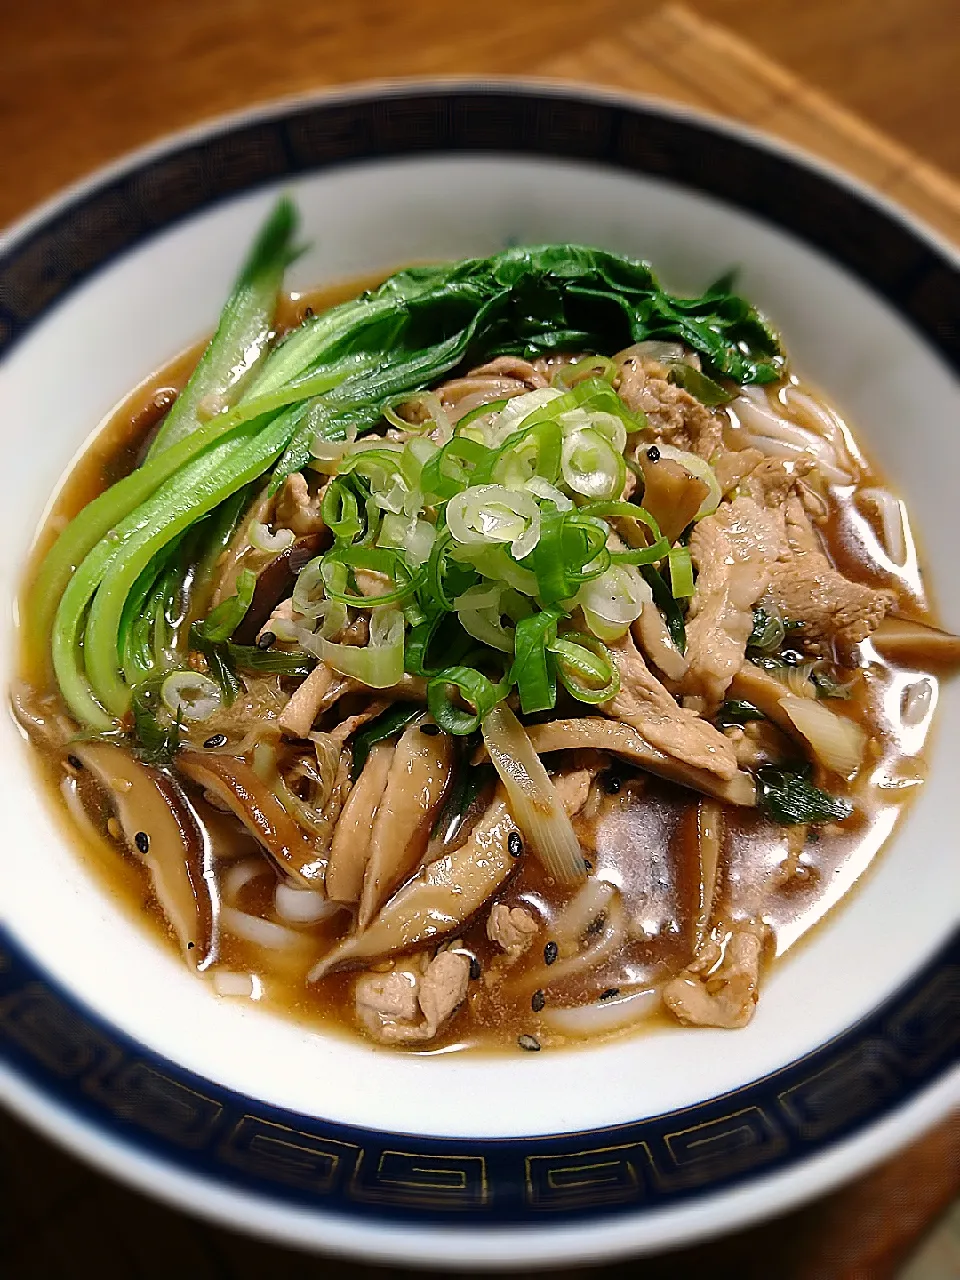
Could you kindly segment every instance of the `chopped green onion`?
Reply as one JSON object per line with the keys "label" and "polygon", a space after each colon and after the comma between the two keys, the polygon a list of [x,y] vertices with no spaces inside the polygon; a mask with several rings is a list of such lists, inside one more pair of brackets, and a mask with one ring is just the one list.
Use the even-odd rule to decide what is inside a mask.
{"label": "chopped green onion", "polygon": [[195,624],[197,632],[207,641],[214,643],[229,639],[242,621],[250,607],[257,581],[256,574],[247,569],[242,569],[236,577],[236,594],[225,599],[212,610],[203,621]]}
{"label": "chopped green onion", "polygon": [[688,545],[678,544],[670,549],[668,557],[672,595],[677,599],[686,599],[694,594],[694,579],[691,555]]}
{"label": "chopped green onion", "polygon": [[[338,545],[327,552],[320,560],[320,574],[326,598],[357,608],[370,609],[403,601],[414,593],[421,581],[425,579],[425,573],[411,571],[400,554],[389,548]],[[394,583],[394,588],[372,597],[345,590],[343,570],[366,570],[384,575]]]}
{"label": "chopped green onion", "polygon": [[536,545],[540,537],[541,519],[540,510],[532,495],[506,488],[502,485],[491,484],[470,487],[457,494],[449,500],[445,513],[447,527],[455,540],[463,546],[482,546],[492,543],[509,543],[514,557],[518,560],[523,559]]}
{"label": "chopped green onion", "polygon": [[483,445],[467,437],[456,436],[445,445],[424,464],[420,482],[424,495],[432,495],[442,500],[449,500],[472,483],[473,471],[490,457],[490,451]]}
{"label": "chopped green onion", "polygon": [[556,702],[556,672],[548,651],[555,640],[559,614],[547,610],[531,615],[517,623],[515,638],[515,654],[511,677],[517,687],[522,713],[527,714],[553,709]]}
{"label": "chopped green onion", "polygon": [[321,636],[304,635],[302,639],[303,646],[336,671],[353,678],[370,688],[388,688],[399,683],[404,673],[404,617],[398,610],[384,608],[373,613],[370,619],[368,644],[363,647],[334,642]]}
{"label": "chopped green onion", "polygon": [[557,638],[550,647],[550,652],[554,655],[560,680],[571,695],[583,703],[600,704],[607,702],[616,695],[620,687],[620,674],[611,654],[597,637],[581,632],[567,632]]}
{"label": "chopped green onion", "polygon": [[168,710],[180,718],[193,722],[205,720],[221,706],[220,689],[215,681],[197,671],[187,670],[170,673],[164,678],[161,688],[161,697]]}
{"label": "chopped green onion", "polygon": [[[496,684],[476,669],[468,666],[449,666],[432,678],[427,687],[427,701],[429,710],[436,724],[445,732],[458,736],[465,736],[476,731],[484,717],[507,695],[510,688],[506,680]],[[473,709],[472,713],[455,705],[452,699],[456,691]]]}
{"label": "chopped green onion", "polygon": [[553,376],[552,385],[563,391],[569,390],[587,378],[601,378],[612,385],[617,373],[617,367],[613,360],[603,356],[587,356],[587,357],[571,365],[561,365]]}
{"label": "chopped green onion", "polygon": [[336,476],[329,484],[324,494],[321,505],[321,515],[324,522],[333,534],[336,542],[351,542],[364,530],[364,523],[360,517],[356,492],[343,480]]}

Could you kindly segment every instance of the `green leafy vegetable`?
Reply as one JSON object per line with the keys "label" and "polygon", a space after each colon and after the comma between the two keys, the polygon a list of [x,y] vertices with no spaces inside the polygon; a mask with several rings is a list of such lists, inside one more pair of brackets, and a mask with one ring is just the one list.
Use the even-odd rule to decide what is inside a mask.
{"label": "green leafy vegetable", "polygon": [[716,722],[720,728],[730,725],[740,725],[766,719],[765,715],[750,702],[738,699],[729,699],[722,704],[716,717]]}
{"label": "green leafy vegetable", "polygon": [[416,719],[423,714],[422,706],[412,702],[396,702],[377,717],[363,726],[354,734],[352,744],[352,764],[351,775],[354,782],[361,772],[374,745],[394,737]]}
{"label": "green leafy vegetable", "polygon": [[251,605],[256,585],[256,575],[248,569],[242,569],[237,576],[236,585],[236,594],[221,601],[204,619],[194,625],[195,634],[211,644],[228,640],[243,620]]}
{"label": "green leafy vegetable", "polygon": [[726,404],[733,398],[733,394],[726,390],[716,382],[684,361],[671,362],[669,369],[669,380],[684,389],[703,404],[710,407]]}
{"label": "green leafy vegetable", "polygon": [[283,197],[275,207],[252,247],[220,317],[217,329],[186,386],[165,418],[147,456],[152,459],[187,437],[221,408],[225,408],[227,396],[262,358],[271,334],[274,313],[285,270],[295,256],[292,243],[298,220],[295,208],[289,199]]}
{"label": "green leafy vegetable", "polygon": [[811,765],[793,767],[763,766],[757,771],[758,801],[760,808],[774,821],[783,825],[816,824],[832,821],[843,821],[853,813],[853,805],[848,799],[835,796],[815,786],[810,780]]}
{"label": "green leafy vegetable", "polygon": [[162,702],[161,689],[166,673],[161,673],[141,683],[133,691],[131,699],[131,709],[134,733],[138,744],[138,752],[145,763],[156,765],[169,764],[179,749],[181,728],[179,716],[172,718]]}
{"label": "green leafy vegetable", "polygon": [[753,625],[746,647],[762,654],[770,654],[775,652],[782,646],[786,633],[784,623],[779,614],[769,612],[758,606],[753,608]]}
{"label": "green leafy vegetable", "polygon": [[[297,222],[291,204],[281,201],[253,247],[204,356],[159,432],[145,464],[87,506],[62,534],[40,571],[29,611],[34,637],[50,646],[56,675],[70,712],[91,729],[109,732],[131,707],[132,690],[154,671],[181,667],[184,624],[192,601],[196,606],[255,483],[272,470],[271,488],[307,463],[314,440],[343,440],[373,428],[397,398],[417,393],[466,360],[513,353],[531,357],[560,348],[614,351],[645,339],[680,341],[700,354],[700,395],[712,395],[713,378],[759,384],[779,378],[784,362],[776,336],[725,279],[696,299],[666,294],[645,264],[602,251],[564,244],[511,249],[493,257],[400,271],[375,290],[311,319],[269,350],[272,317]],[[497,408],[488,406],[441,448],[418,437],[420,449],[353,451],[324,497],[323,510],[336,539],[320,570],[327,600],[364,607],[400,605],[376,644],[360,650],[317,636],[312,649],[335,668],[382,688],[403,669],[428,670],[427,648],[445,629],[437,615],[456,613],[455,599],[483,580],[493,579],[530,600],[507,621],[529,634],[543,629],[544,641],[514,654],[523,701],[532,706],[549,696],[558,655],[550,652],[538,609],[566,609],[582,584],[604,573],[613,561],[642,566],[680,648],[683,642],[683,617],[655,567],[669,551],[643,510],[633,506],[633,517],[651,527],[647,545],[611,554],[604,545],[615,502],[577,507],[554,487],[562,482],[580,496],[616,498],[623,481],[622,440],[645,424],[612,391],[610,358],[594,355],[566,374],[560,395],[539,405],[507,438],[483,443],[462,431],[483,433]],[[439,721],[463,734],[510,686],[469,665],[459,627],[430,686]],[[195,632],[227,698],[241,660],[250,669],[288,673],[281,658],[244,657],[228,640],[249,605],[250,581],[243,579],[236,596],[213,610]],[[467,533],[483,527],[481,545],[454,544],[443,506],[482,481],[524,492],[525,537],[492,546],[504,504],[464,500]],[[563,670],[575,688],[601,687],[603,656],[583,646],[566,653]],[[349,588],[349,574],[364,567],[386,572],[393,586],[367,606]],[[473,622],[508,649],[513,626],[475,611]],[[673,586],[684,583],[682,555],[674,567]],[[435,506],[429,521],[421,518],[427,498]]]}

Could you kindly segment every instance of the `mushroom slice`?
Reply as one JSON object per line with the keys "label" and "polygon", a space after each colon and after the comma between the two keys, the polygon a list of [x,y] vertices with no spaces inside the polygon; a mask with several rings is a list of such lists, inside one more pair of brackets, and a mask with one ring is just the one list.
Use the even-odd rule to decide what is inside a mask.
{"label": "mushroom slice", "polygon": [[[615,754],[667,780],[736,805],[748,807],[756,806],[756,786],[749,774],[741,770],[727,780],[668,756],[651,746],[635,729],[621,722],[595,717],[584,717],[576,719],[554,721],[538,725],[527,726],[526,731],[536,752],[541,755],[560,750],[597,749]],[[473,763],[477,763],[486,756],[477,756]]]}
{"label": "mushroom slice", "polygon": [[880,657],[906,665],[914,665],[920,669],[943,670],[956,669],[960,662],[960,637],[924,623],[892,615],[881,622],[870,638],[870,642]]}
{"label": "mushroom slice", "polygon": [[140,763],[129,752],[110,744],[73,742],[69,750],[96,779],[116,813],[129,849],[141,858],[150,875],[155,896],[191,967],[204,968],[216,955],[217,894],[209,863],[209,850],[200,825],[188,800],[172,777],[158,769]]}
{"label": "mushroom slice", "polygon": [[316,888],[322,882],[324,863],[315,847],[269,788],[246,762],[235,756],[202,756],[198,753],[183,750],[177,758],[177,766],[180,772],[210,793],[230,809],[258,841],[281,871],[306,888]]}
{"label": "mushroom slice", "polygon": [[373,747],[361,773],[344,806],[334,832],[325,879],[326,891],[329,898],[339,902],[355,902],[359,899],[369,856],[371,837],[375,817],[385,789],[394,752],[388,743],[379,743]]}
{"label": "mushroom slice", "polygon": [[508,847],[509,836],[516,830],[516,824],[501,793],[489,807],[463,846],[426,865],[388,901],[366,931],[347,938],[316,965],[308,975],[308,981],[315,982],[337,967],[391,954],[443,936],[462,925],[497,891],[517,864]]}
{"label": "mushroom slice", "polygon": [[436,811],[442,800],[452,774],[454,754],[452,739],[448,734],[425,734],[417,722],[404,731],[394,752],[385,788],[374,820],[359,907],[358,928],[363,930],[389,895],[417,865],[425,850]]}

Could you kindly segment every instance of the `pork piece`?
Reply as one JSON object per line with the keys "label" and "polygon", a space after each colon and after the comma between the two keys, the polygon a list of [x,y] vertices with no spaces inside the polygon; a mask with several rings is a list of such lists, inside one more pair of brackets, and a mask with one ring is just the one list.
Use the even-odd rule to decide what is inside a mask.
{"label": "pork piece", "polygon": [[415,722],[405,730],[397,745],[383,795],[374,821],[359,908],[358,929],[364,929],[390,894],[414,868],[424,853],[435,816],[451,778],[454,758],[452,740],[448,734],[425,734]]}
{"label": "pork piece", "polygon": [[518,863],[509,850],[509,836],[517,827],[501,790],[462,846],[425,865],[388,901],[368,928],[345,939],[317,963],[307,978],[312,983],[336,967],[395,953],[443,936],[459,927],[499,890]]}
{"label": "pork piece", "polygon": [[776,531],[778,543],[777,565],[771,575],[770,598],[788,620],[803,624],[801,634],[803,646],[818,653],[835,641],[847,649],[870,636],[896,602],[895,593],[850,581],[833,567],[826,555],[807,509],[811,506],[802,483],[802,471],[790,473],[779,459],[766,459],[742,482],[741,491],[765,511],[771,528]]}
{"label": "pork piece", "polygon": [[684,1024],[734,1029],[747,1025],[753,1016],[759,993],[759,969],[763,943],[761,928],[753,925],[736,926],[722,948],[714,941],[708,941],[692,964],[663,988],[663,1000],[672,1013]]}
{"label": "pork piece", "polygon": [[357,980],[355,987],[355,1007],[359,1022],[374,1038],[383,1043],[422,1042],[433,1038],[466,997],[471,962],[464,953],[443,951],[423,969],[415,960],[386,974],[365,974]]}
{"label": "pork piece", "polygon": [[275,522],[278,526],[292,529],[294,533],[300,536],[323,532],[326,527],[321,515],[322,493],[311,494],[306,477],[300,471],[287,476],[277,498]]}
{"label": "pork piece", "polygon": [[591,768],[578,768],[553,776],[552,781],[558,797],[568,817],[572,818],[581,812],[588,802],[591,785],[596,774],[599,770],[599,766]]}
{"label": "pork piece", "polygon": [[342,810],[333,835],[325,880],[326,893],[331,900],[342,902],[356,902],[360,896],[369,854],[371,834],[376,813],[382,798],[393,757],[393,747],[381,742],[372,749],[363,769]]}
{"label": "pork piece", "polygon": [[742,664],[753,623],[753,607],[768,587],[776,550],[764,511],[748,498],[738,498],[732,503],[722,503],[716,513],[703,519],[694,529],[690,542],[691,555],[698,574],[686,621],[688,667],[682,686],[684,693],[703,698],[709,715],[719,706],[732,679]]}
{"label": "pork piece", "polygon": [[668,680],[680,682],[686,674],[689,664],[689,660],[686,654],[681,654],[674,643],[668,627],[658,608],[653,603],[646,603],[640,616],[633,624],[631,629],[634,639]]}
{"label": "pork piece", "polygon": [[631,357],[620,368],[619,394],[630,409],[645,414],[649,425],[660,441],[694,453],[708,461],[722,444],[722,421],[685,390],[669,382],[663,367],[654,361]]}
{"label": "pork piece", "polygon": [[373,699],[362,711],[346,718],[330,731],[329,736],[339,744],[343,744],[359,728],[375,719],[387,709],[391,704],[388,699]]}
{"label": "pork piece", "polygon": [[533,915],[526,908],[517,907],[511,908],[504,904],[498,904],[493,907],[487,920],[486,931],[487,937],[501,948],[505,955],[505,959],[511,962],[515,961],[531,947],[540,927]]}
{"label": "pork piece", "polygon": [[771,584],[771,595],[786,618],[804,623],[801,634],[804,647],[817,650],[834,640],[847,649],[869,637],[896,603],[896,595],[890,590],[873,588],[846,578],[831,565],[821,546],[800,498],[793,494],[787,501],[785,513],[787,538],[790,554],[777,568]]}
{"label": "pork piece", "polygon": [[302,738],[306,737],[323,707],[325,697],[338,682],[343,683],[332,669],[320,662],[295,691],[281,714],[279,722],[282,730],[291,736]]}
{"label": "pork piece", "polygon": [[618,694],[601,708],[606,715],[631,726],[655,749],[728,782],[737,774],[737,763],[731,744],[710,724],[691,710],[681,707],[648,669],[630,635],[610,647],[618,668],[621,684]]}
{"label": "pork piece", "polygon": [[538,367],[519,356],[502,355],[470,371],[469,376],[474,377],[492,376],[513,378],[524,382],[529,390],[541,389],[549,385],[548,379]]}
{"label": "pork piece", "polygon": [[355,583],[360,594],[366,598],[376,598],[385,594],[392,590],[394,585],[388,576],[378,571],[360,568],[353,570]]}
{"label": "pork piece", "polygon": [[713,469],[722,493],[725,495],[735,488],[763,461],[764,457],[760,450],[750,447],[740,449],[723,449],[712,462]]}
{"label": "pork piece", "polygon": [[455,420],[475,407],[527,393],[530,389],[523,380],[502,375],[469,375],[449,381],[437,389],[442,405]]}

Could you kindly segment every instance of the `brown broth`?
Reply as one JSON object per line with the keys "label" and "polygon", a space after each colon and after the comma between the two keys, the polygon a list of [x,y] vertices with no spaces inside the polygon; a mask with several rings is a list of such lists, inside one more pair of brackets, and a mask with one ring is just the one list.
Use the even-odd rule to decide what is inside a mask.
{"label": "brown broth", "polygon": [[[772,954],[779,955],[805,937],[840,899],[851,894],[924,778],[921,757],[930,720],[907,730],[898,721],[903,687],[921,677],[938,684],[929,672],[907,670],[878,661],[865,671],[848,706],[868,731],[870,759],[851,794],[856,803],[856,817],[843,827],[825,827],[808,840],[795,829],[774,827],[756,812],[726,809],[712,915],[726,922],[762,918],[773,936]],[[614,774],[595,779],[590,821],[577,820],[577,832],[598,876],[620,887],[628,924],[626,945],[592,972],[587,986],[576,977],[548,984],[547,1000],[573,1004],[604,989],[640,987],[683,967],[695,953],[701,893],[696,799],[678,787],[618,765]],[[534,1034],[545,1044],[560,1043],[531,1007],[531,974],[543,965],[542,946],[570,894],[549,882],[536,858],[524,857],[496,900],[511,906],[533,905],[548,923],[535,948],[501,980],[491,981],[497,950],[485,935],[486,909],[460,933],[458,944],[478,959],[482,976],[471,983],[467,1006],[422,1053],[459,1047],[512,1049],[519,1034]],[[57,533],[87,502],[136,464],[172,396],[184,385],[201,350],[197,345],[140,385],[105,421],[61,487],[38,541],[25,582]],[[334,973],[312,988],[304,982],[305,973],[341,934],[350,917],[342,913],[310,929],[305,947],[288,955],[277,951],[266,964],[264,951],[234,936],[222,935],[216,967],[260,975],[260,1004],[312,1025],[356,1035],[350,972]],[[107,828],[105,812],[97,830],[82,830],[65,809],[60,792],[63,770],[60,753],[33,752],[41,779],[72,840],[112,899],[173,945],[141,864]],[[848,495],[832,502],[825,540],[839,569],[862,581],[896,590],[905,614],[931,620],[915,558],[899,573],[867,556],[863,534],[865,518]],[[248,837],[246,858],[258,860],[262,872],[240,889],[232,905],[251,914],[272,917],[277,876]],[[372,280],[291,297],[281,308],[280,331],[300,323],[308,307],[317,312],[376,282]],[[54,688],[45,649],[21,635],[22,680],[46,694]],[[238,860],[219,864],[221,892]],[[866,462],[863,485],[884,483]]]}

